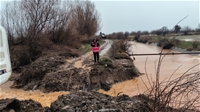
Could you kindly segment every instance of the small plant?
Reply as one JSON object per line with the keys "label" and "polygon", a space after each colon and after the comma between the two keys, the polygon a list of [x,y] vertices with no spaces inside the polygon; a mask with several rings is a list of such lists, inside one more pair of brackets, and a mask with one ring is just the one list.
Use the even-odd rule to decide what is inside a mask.
{"label": "small plant", "polygon": [[112,61],[111,59],[104,57],[102,57],[101,59],[100,57],[99,64],[104,66],[107,67],[112,67],[113,66]]}
{"label": "small plant", "polygon": [[89,51],[90,51],[90,44],[86,44],[81,50],[85,53]]}

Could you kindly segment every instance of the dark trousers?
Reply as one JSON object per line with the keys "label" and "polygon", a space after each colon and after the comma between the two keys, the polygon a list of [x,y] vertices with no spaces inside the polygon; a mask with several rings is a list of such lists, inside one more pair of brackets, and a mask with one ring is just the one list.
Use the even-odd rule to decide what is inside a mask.
{"label": "dark trousers", "polygon": [[94,63],[99,62],[99,52],[93,52],[94,58],[94,62],[96,62]]}

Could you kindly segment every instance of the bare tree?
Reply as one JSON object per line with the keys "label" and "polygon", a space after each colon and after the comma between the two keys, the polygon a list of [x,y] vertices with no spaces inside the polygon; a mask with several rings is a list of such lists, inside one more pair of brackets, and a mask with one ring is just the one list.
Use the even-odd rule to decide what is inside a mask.
{"label": "bare tree", "polygon": [[23,0],[21,1],[13,2],[13,4],[7,4],[4,12],[2,15],[2,20],[5,22],[2,22],[4,27],[7,29],[10,39],[16,37],[22,38],[23,41],[26,36],[26,38],[28,43],[27,43],[29,46],[32,41],[37,39],[39,34],[42,32],[49,22],[50,21],[54,18],[56,11],[55,13],[56,6],[58,6],[60,2],[60,0],[52,0],[48,1],[42,0]]}
{"label": "bare tree", "polygon": [[51,40],[55,43],[66,42],[63,40],[66,40],[69,35],[65,33],[69,30],[70,19],[72,19],[71,14],[72,14],[72,10],[71,3],[70,1],[64,1],[63,0],[62,5],[60,5],[56,8],[54,8],[54,11],[52,20],[48,22],[48,23],[45,28],[45,32],[49,35]]}
{"label": "bare tree", "polygon": [[24,15],[29,22],[28,29],[28,33],[27,37],[33,39],[31,38],[36,39],[38,38],[38,34],[40,34],[50,20],[51,21],[54,17],[56,12],[55,11],[56,5],[59,5],[60,0],[51,0],[47,1],[41,0],[23,0],[21,4],[21,10],[24,11]]}
{"label": "bare tree", "polygon": [[161,28],[163,36],[165,36],[166,33],[168,33],[168,28],[165,26],[164,26]]}
{"label": "bare tree", "polygon": [[126,38],[127,39],[130,34],[129,32],[124,32],[124,38]]}
{"label": "bare tree", "polygon": [[[18,23],[19,25],[19,21],[16,21],[16,17],[17,18],[20,16],[16,13],[18,12],[16,11],[18,9],[18,5],[16,2],[13,4],[8,4],[7,2],[5,9],[2,11],[1,16],[1,21],[2,27],[3,25],[6,29],[8,34],[8,37],[9,45],[13,45],[14,42],[13,37],[17,35],[15,34],[18,33],[16,27]],[[14,7],[17,9],[15,10],[14,11]]]}
{"label": "bare tree", "polygon": [[93,4],[92,2],[87,0],[88,1],[78,1],[80,0],[77,1],[72,3],[73,7],[73,13],[72,17],[73,17],[72,23],[77,23],[73,26],[77,28],[76,29],[80,35],[86,35],[90,36],[93,35],[99,30],[100,26],[100,15],[96,9],[95,8],[94,2]]}
{"label": "bare tree", "polygon": [[87,41],[90,36],[95,34],[98,31],[100,23],[100,15],[95,8],[94,2],[86,1],[77,1],[47,0],[21,0],[16,2],[8,3],[5,9],[1,15],[1,22],[6,29],[8,33],[9,41],[9,45],[18,44],[26,46],[27,50],[27,56],[29,56],[31,60],[35,60],[41,54],[45,47],[42,41],[45,41],[47,44],[46,48],[49,48],[51,43],[59,43],[66,44],[73,47],[79,48],[81,44],[79,42],[83,42],[81,37],[84,37]]}
{"label": "bare tree", "polygon": [[185,26],[182,30],[184,34],[185,35],[189,35],[187,34],[193,30],[189,27],[189,26]]}

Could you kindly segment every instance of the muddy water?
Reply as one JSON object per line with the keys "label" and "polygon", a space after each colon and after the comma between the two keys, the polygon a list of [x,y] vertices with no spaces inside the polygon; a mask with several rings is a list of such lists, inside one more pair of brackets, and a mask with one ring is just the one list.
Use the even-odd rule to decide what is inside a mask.
{"label": "muddy water", "polygon": [[[180,76],[190,68],[200,63],[200,56],[196,56],[184,55],[166,55],[164,59],[161,66],[160,75],[160,80],[163,80],[169,78],[177,68],[177,71],[176,71],[171,79],[174,79]],[[137,94],[143,93],[147,90],[145,84],[143,83],[144,81],[149,88],[149,85],[151,84],[148,83],[147,76],[145,75],[141,75],[141,76],[136,78],[132,80],[125,81],[114,85],[113,86],[110,90],[106,92],[102,90],[99,90],[99,92],[107,94],[112,96],[116,96],[119,93],[126,94],[130,96],[139,95]],[[153,55],[149,56],[139,56],[135,57],[136,59],[134,62],[135,66],[139,69],[140,72],[148,75],[150,79],[151,80],[155,81],[155,77],[156,69],[155,69],[157,65],[156,66],[157,61],[158,63],[159,55]],[[147,53],[160,53],[161,49],[156,46],[154,46],[143,44],[132,42],[131,52],[136,53],[134,54]],[[190,73],[193,72],[200,71],[200,66],[198,66],[189,71]],[[163,52],[176,52],[174,51],[164,50]],[[146,65],[146,69],[145,71],[145,67]]]}
{"label": "muddy water", "polygon": [[32,91],[25,91],[21,89],[8,88],[12,85],[13,82],[10,81],[0,86],[0,99],[9,98],[16,98],[20,100],[26,100],[31,99],[35,101],[37,101],[41,103],[43,107],[47,107],[46,106],[50,107],[51,102],[55,101],[57,98],[59,96],[63,94],[69,94],[69,92],[65,92],[63,91],[59,92],[45,93],[42,92],[38,90]]}

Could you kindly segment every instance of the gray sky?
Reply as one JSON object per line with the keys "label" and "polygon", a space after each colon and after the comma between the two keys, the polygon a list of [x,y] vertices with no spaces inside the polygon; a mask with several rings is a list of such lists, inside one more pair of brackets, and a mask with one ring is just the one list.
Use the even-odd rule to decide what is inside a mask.
{"label": "gray sky", "polygon": [[142,30],[143,31],[145,30],[150,31],[161,28],[161,27],[166,26],[170,29],[172,29],[175,24],[186,16],[189,15],[188,17],[179,24],[182,27],[186,26],[190,26],[192,28],[196,28],[198,25],[200,20],[199,17],[199,1],[132,1],[134,0],[124,1],[120,0],[116,1],[100,1],[92,0],[95,4],[97,9],[101,15],[102,22],[101,23],[101,31],[105,33],[110,33],[122,31],[122,32],[129,31],[129,32],[134,31]]}
{"label": "gray sky", "polygon": [[[123,31],[122,32],[128,31],[128,32],[141,30],[142,31],[146,30],[150,31],[161,28],[161,27],[165,26],[170,29],[172,29],[175,24],[180,20],[186,16],[189,15],[188,17],[179,24],[182,27],[189,26],[192,28],[196,28],[200,22],[200,11],[199,7],[200,2],[198,0],[194,1],[185,1],[181,0],[175,1],[170,0],[166,1],[160,0],[162,1],[140,0],[141,1],[131,0],[126,1],[118,0],[90,0],[95,3],[96,7],[96,8],[101,15],[101,31],[107,34],[110,33]],[[14,1],[12,0],[0,0],[0,10],[2,1]]]}

